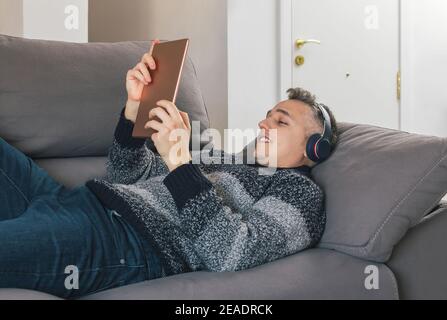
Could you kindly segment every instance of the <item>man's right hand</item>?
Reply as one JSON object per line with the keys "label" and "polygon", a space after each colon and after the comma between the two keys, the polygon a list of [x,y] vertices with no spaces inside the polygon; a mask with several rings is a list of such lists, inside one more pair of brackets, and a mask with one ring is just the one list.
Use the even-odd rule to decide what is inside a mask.
{"label": "man's right hand", "polygon": [[151,77],[149,69],[153,70],[156,69],[155,61],[152,55],[153,49],[155,44],[160,43],[159,39],[154,39],[152,43],[150,50],[144,54],[140,62],[132,69],[127,72],[126,81],[126,88],[128,96],[125,111],[125,118],[135,123],[142,94],[144,86],[149,84],[151,81]]}

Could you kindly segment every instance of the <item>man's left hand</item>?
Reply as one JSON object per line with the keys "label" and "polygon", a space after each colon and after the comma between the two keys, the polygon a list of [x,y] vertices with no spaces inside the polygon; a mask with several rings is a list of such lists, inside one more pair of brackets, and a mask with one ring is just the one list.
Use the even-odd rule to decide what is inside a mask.
{"label": "man's left hand", "polygon": [[[158,152],[165,162],[170,171],[171,171],[183,164],[188,163],[191,159],[191,155],[189,151],[189,144],[191,133],[191,128],[188,114],[185,112],[179,111],[177,107],[173,102],[166,100],[161,100],[156,103],[159,107],[149,110],[149,120],[144,126],[146,129],[151,128],[157,131],[151,135],[151,137]],[[161,122],[154,119],[155,116],[159,118]]]}

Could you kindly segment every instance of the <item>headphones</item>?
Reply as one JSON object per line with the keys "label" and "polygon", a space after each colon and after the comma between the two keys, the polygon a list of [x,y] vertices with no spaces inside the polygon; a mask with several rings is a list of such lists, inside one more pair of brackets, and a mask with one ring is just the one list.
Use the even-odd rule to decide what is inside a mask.
{"label": "headphones", "polygon": [[310,136],[307,142],[306,147],[306,153],[308,158],[313,161],[318,163],[323,161],[327,159],[331,153],[332,149],[332,146],[330,141],[332,134],[330,117],[328,113],[325,109],[323,104],[316,103],[316,107],[320,110],[323,116],[324,127],[322,134],[317,133]]}

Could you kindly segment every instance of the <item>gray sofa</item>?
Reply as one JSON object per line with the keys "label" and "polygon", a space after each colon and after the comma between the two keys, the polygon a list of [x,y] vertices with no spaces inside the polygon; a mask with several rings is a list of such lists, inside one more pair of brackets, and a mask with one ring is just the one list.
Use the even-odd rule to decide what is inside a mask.
{"label": "gray sofa", "polygon": [[[373,126],[340,122],[340,141],[330,159],[314,168],[312,172],[315,180],[324,188],[326,196],[327,225],[322,239],[317,247],[244,271],[219,273],[205,272],[186,273],[99,292],[83,299],[412,299],[447,299],[447,252],[444,247],[447,243],[447,203],[440,201],[447,192],[447,138],[425,136]],[[95,43],[83,44],[30,40],[0,35],[0,136],[32,158],[55,178],[68,187],[74,187],[91,178],[105,176],[105,161],[119,113],[125,101],[124,74],[149,47],[149,42]],[[210,126],[208,115],[192,60],[188,57],[180,86],[177,104],[179,108],[189,113],[191,120],[200,120],[202,131]],[[58,299],[48,294],[28,290],[9,288],[0,290],[0,299]],[[203,144],[192,143],[191,148],[202,148]],[[148,147],[154,148],[148,140]]]}

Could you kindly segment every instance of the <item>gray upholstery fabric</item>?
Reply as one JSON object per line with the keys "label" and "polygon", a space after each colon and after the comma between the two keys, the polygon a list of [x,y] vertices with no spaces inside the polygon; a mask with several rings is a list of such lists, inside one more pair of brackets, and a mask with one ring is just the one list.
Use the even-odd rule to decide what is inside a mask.
{"label": "gray upholstery fabric", "polygon": [[40,292],[31,290],[19,289],[0,289],[0,300],[63,300],[55,296]]}
{"label": "gray upholstery fabric", "polygon": [[398,299],[398,291],[394,276],[388,267],[382,264],[373,264],[378,267],[379,277],[379,289],[365,289],[364,283],[366,276],[365,267],[371,263],[336,251],[316,248],[304,251],[299,253],[273,262],[243,271],[222,273],[202,272],[186,273],[108,290],[84,298],[87,299],[219,299],[382,299]]}
{"label": "gray upholstery fabric", "polygon": [[[119,114],[126,101],[125,78],[127,70],[133,67],[150,47],[150,42],[139,41],[112,43],[74,43],[40,40],[32,40],[8,36],[0,35],[0,136],[33,158],[56,157],[105,156],[112,141],[114,129],[118,120]],[[188,55],[181,78],[176,104],[181,110],[188,112],[191,121],[197,120],[201,122],[201,131],[209,127],[209,120],[192,61]]]}
{"label": "gray upholstery fabric", "polygon": [[367,125],[340,123],[340,140],[333,155],[326,161],[313,169],[314,178],[325,190],[326,198],[327,220],[326,228],[319,246],[333,249],[373,261],[384,262],[389,258],[393,248],[404,235],[409,228],[414,225],[437,204],[447,191],[447,138],[431,137]]}
{"label": "gray upholstery fabric", "polygon": [[391,257],[387,264],[394,272],[401,292],[401,299],[447,299],[447,278],[446,274],[447,266],[447,252],[446,248],[447,238],[447,202],[432,213],[428,215],[417,225],[411,229],[395,248]]}
{"label": "gray upholstery fabric", "polygon": [[104,178],[106,174],[105,163],[107,158],[106,156],[100,157],[95,157],[82,157],[60,158],[35,159],[35,162],[44,169],[57,181],[69,188],[73,188],[83,184],[88,180],[94,178]]}

